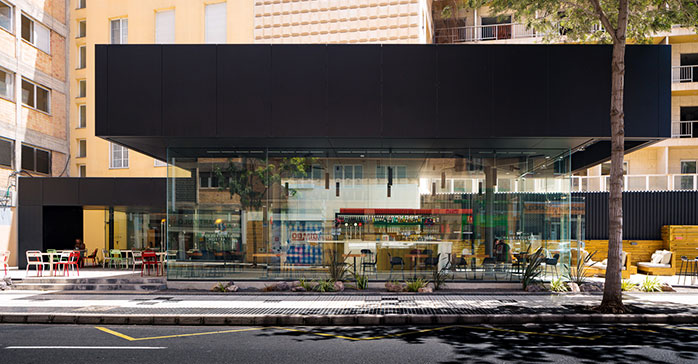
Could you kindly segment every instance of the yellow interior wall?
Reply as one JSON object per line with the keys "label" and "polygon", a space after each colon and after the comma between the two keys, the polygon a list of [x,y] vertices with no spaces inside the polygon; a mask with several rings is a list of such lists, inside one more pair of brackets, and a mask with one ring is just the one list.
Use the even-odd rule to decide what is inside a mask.
{"label": "yellow interior wall", "polygon": [[83,209],[83,240],[89,254],[91,254],[94,249],[98,249],[98,256],[102,257],[102,249],[106,247],[105,214],[105,210],[93,210]]}

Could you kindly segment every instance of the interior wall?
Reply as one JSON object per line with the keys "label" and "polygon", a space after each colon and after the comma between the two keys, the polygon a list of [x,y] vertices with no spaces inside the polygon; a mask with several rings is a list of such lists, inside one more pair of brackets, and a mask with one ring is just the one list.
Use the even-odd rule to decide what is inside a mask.
{"label": "interior wall", "polygon": [[83,239],[83,208],[80,206],[45,206],[43,209],[43,250],[50,249],[73,249],[75,245],[75,239]]}
{"label": "interior wall", "polygon": [[105,215],[106,211],[102,209],[93,210],[83,209],[83,236],[87,251],[91,254],[94,249],[98,249],[98,256],[102,257],[102,251],[106,246],[106,229],[107,225],[105,223],[106,219]]}

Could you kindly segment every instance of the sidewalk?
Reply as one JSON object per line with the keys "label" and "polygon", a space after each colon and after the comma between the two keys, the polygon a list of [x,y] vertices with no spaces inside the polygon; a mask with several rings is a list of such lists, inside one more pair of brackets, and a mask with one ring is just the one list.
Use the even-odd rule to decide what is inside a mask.
{"label": "sidewalk", "polygon": [[520,324],[525,323],[698,323],[698,292],[666,293],[631,293],[625,295],[625,302],[634,311],[631,315],[600,315],[590,309],[601,301],[601,295],[577,294],[554,295],[548,294],[455,294],[439,295],[417,294],[369,294],[361,295],[305,294],[290,295],[268,294],[216,294],[168,292],[159,292],[147,294],[99,293],[92,294],[30,291],[5,291],[0,294],[0,323],[142,324],[149,325],[312,325],[335,326],[370,325],[418,325],[474,323]]}

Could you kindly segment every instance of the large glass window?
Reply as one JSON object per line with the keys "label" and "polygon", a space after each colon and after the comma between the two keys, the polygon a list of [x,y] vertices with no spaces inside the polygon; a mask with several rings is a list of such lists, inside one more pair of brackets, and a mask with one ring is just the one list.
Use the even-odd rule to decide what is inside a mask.
{"label": "large glass window", "polygon": [[167,267],[170,278],[201,279],[324,279],[338,273],[332,268],[339,264],[357,270],[375,280],[403,279],[418,276],[429,277],[434,269],[446,269],[458,280],[519,280],[528,255],[538,250],[555,261],[559,272],[570,262],[570,175],[567,150],[482,151],[418,150],[390,151],[279,150],[181,149],[168,149],[168,249],[172,255]]}

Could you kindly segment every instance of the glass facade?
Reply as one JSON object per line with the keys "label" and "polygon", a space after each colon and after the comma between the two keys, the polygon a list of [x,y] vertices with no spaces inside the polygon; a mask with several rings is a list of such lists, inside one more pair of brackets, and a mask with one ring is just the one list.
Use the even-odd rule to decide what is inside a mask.
{"label": "glass facade", "polygon": [[572,220],[574,205],[571,201],[569,150],[388,150],[344,149],[340,150],[202,149],[172,148],[168,150],[168,194],[167,221],[168,279],[192,279],[281,280],[334,278],[338,264],[366,275],[373,280],[400,280],[418,276],[430,276],[435,269],[444,269],[457,280],[520,280],[525,255],[542,248],[561,275],[563,265],[570,262],[570,241],[582,224]]}

